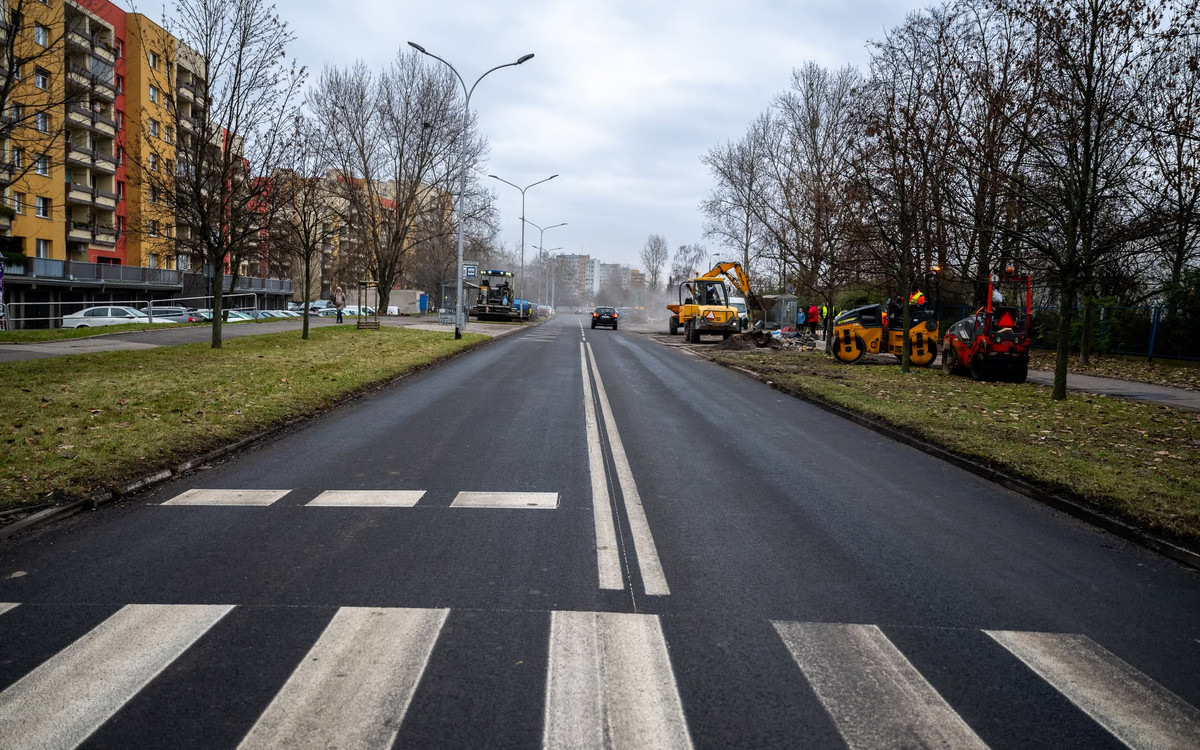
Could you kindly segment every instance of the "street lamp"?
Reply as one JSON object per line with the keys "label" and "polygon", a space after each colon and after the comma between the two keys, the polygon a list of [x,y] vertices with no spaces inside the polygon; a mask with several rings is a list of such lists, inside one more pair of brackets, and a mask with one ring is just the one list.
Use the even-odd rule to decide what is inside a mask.
{"label": "street lamp", "polygon": [[461,329],[465,326],[464,314],[466,307],[463,303],[463,258],[465,219],[462,204],[465,198],[467,176],[466,155],[466,140],[470,115],[470,99],[475,88],[484,77],[499,69],[523,64],[534,57],[533,53],[525,54],[514,62],[503,64],[492,68],[484,73],[468,88],[464,80],[452,64],[440,57],[429,52],[420,45],[410,41],[408,45],[423,54],[431,57],[447,65],[459,80],[465,94],[462,140],[463,161],[459,197],[459,228],[457,244],[457,278],[455,328],[455,339],[462,339]]}
{"label": "street lamp", "polygon": [[567,223],[565,222],[553,225],[543,228],[532,222],[523,219],[523,223],[527,223],[539,230],[539,241],[538,246],[539,252],[544,252],[543,248],[544,246],[544,233],[546,230],[567,225]]}
{"label": "street lamp", "polygon": [[[518,189],[521,193],[522,198],[521,217],[521,264],[519,281],[517,291],[518,298],[523,300],[524,266],[524,224],[526,223],[525,216],[525,191],[532,187],[556,178],[559,174],[554,174],[547,178],[542,179],[523,188],[516,185],[495,175],[488,175],[492,178]],[[519,305],[519,319],[524,319],[524,304],[522,301]]]}

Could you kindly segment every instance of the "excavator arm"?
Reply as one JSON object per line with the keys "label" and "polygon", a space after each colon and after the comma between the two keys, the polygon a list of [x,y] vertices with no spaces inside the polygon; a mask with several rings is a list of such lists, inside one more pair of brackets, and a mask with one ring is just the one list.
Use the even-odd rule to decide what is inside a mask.
{"label": "excavator arm", "polygon": [[748,311],[750,311],[752,323],[763,319],[765,312],[759,299],[752,288],[749,279],[741,265],[736,262],[720,262],[699,278],[708,279],[723,279],[729,282],[745,298]]}

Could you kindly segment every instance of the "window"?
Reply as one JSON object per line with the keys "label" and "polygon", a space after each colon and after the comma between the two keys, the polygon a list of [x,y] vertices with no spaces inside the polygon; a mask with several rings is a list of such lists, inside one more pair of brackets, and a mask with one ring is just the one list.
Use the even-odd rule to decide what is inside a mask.
{"label": "window", "polygon": [[46,239],[36,239],[36,257],[41,258],[48,258],[50,255],[51,241]]}
{"label": "window", "polygon": [[166,171],[169,174],[173,174],[173,168],[174,170],[173,162],[170,158],[165,161]]}
{"label": "window", "polygon": [[37,112],[35,115],[35,129],[43,133],[48,133],[50,129],[48,112]]}
{"label": "window", "polygon": [[154,52],[149,52],[149,64],[150,68],[157,70],[158,66],[158,55]]}
{"label": "window", "polygon": [[151,185],[149,193],[149,202],[153,204],[158,203],[158,199],[159,195],[157,186]]}
{"label": "window", "polygon": [[158,267],[158,257],[152,254],[147,257],[148,262],[147,267],[153,269]]}
{"label": "window", "polygon": [[13,102],[10,108],[11,116],[14,122],[20,122],[23,118],[23,107],[20,103]]}
{"label": "window", "polygon": [[119,59],[123,59],[123,41],[118,40],[116,44],[115,52],[115,56]]}
{"label": "window", "polygon": [[12,194],[11,200],[12,208],[16,214],[24,214],[25,194],[17,192]]}
{"label": "window", "polygon": [[36,68],[35,71],[35,86],[40,89],[45,90],[49,90],[50,82],[50,73],[44,69]]}
{"label": "window", "polygon": [[23,76],[23,66],[18,64],[14,64],[13,71],[13,76],[14,80],[22,80]]}
{"label": "window", "polygon": [[124,76],[116,76],[115,80],[116,84],[116,88],[118,93],[124,93]]}
{"label": "window", "polygon": [[39,24],[35,25],[34,34],[34,40],[36,44],[45,47],[49,46],[49,29],[46,27]]}
{"label": "window", "polygon": [[12,166],[15,170],[19,170],[23,168],[23,150],[18,148],[12,148],[11,158]]}
{"label": "window", "polygon": [[123,117],[124,119],[124,113],[119,110],[116,114],[116,125],[119,130],[124,128]]}
{"label": "window", "polygon": [[167,126],[165,130],[166,134],[166,140],[169,144],[174,142],[174,134],[172,126]]}
{"label": "window", "polygon": [[149,167],[150,171],[158,171],[158,154],[150,154],[149,159]]}
{"label": "window", "polygon": [[159,91],[157,87],[151,86],[149,90],[149,98],[152,103],[158,103],[159,99]]}
{"label": "window", "polygon": [[36,199],[36,216],[40,218],[50,218],[51,206],[51,201],[49,197],[38,196]]}
{"label": "window", "polygon": [[117,181],[117,191],[118,201],[124,198],[125,189],[125,185],[124,181]]}
{"label": "window", "polygon": [[159,122],[154,119],[149,119],[149,136],[157,138],[159,135]]}
{"label": "window", "polygon": [[46,176],[50,175],[50,162],[48,154],[39,154],[35,161],[35,170],[36,174]]}
{"label": "window", "polygon": [[158,236],[158,220],[151,220],[149,223],[149,236],[154,237]]}

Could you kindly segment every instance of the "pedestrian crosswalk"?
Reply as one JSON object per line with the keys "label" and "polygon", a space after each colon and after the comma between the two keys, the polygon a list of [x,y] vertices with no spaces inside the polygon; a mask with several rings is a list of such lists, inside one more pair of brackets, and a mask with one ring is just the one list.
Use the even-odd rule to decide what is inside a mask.
{"label": "pedestrian crosswalk", "polygon": [[[181,493],[160,504],[166,506],[264,507],[275,505],[294,491],[289,489],[245,489],[195,488]],[[423,490],[327,490],[305,503],[304,507],[412,508],[427,494]],[[556,509],[559,504],[559,494],[554,492],[495,492],[461,491],[456,494],[449,507],[456,508],[525,509]]]}
{"label": "pedestrian crosswalk", "polygon": [[[449,692],[439,683],[451,668],[467,668],[485,654],[509,648],[485,621],[527,622],[533,634],[532,651],[492,666],[522,676],[527,665],[539,670],[540,681],[513,677],[511,684],[534,685],[526,704],[541,726],[542,747],[689,748],[695,745],[737,744],[738,736],[708,736],[713,728],[737,719],[714,720],[711,713],[762,715],[760,705],[779,706],[777,746],[812,745],[810,724],[791,714],[805,699],[795,687],[806,684],[844,745],[853,749],[904,747],[985,748],[988,727],[973,726],[956,705],[963,696],[941,693],[882,628],[868,624],[785,621],[751,621],[752,646],[733,650],[746,654],[746,670],[765,659],[786,659],[803,681],[749,694],[725,684],[694,684],[710,665],[694,663],[700,650],[682,647],[696,625],[688,619],[640,613],[573,611],[530,612],[525,620],[512,620],[512,614],[442,608],[334,607],[298,650],[260,645],[251,664],[231,664],[230,673],[279,674],[269,689],[241,697],[250,707],[230,746],[245,748],[387,748],[404,743],[403,733],[413,711],[426,732],[447,708],[421,695],[454,695],[465,701],[478,684],[468,678]],[[220,661],[222,645],[245,654],[243,639],[261,637],[262,628],[241,634],[237,614],[247,609],[260,619],[265,608],[210,604],[128,604],[85,623],[82,632],[17,675],[0,674],[0,748],[69,748],[113,738],[95,737],[119,722],[123,712],[140,717],[139,744],[171,746],[174,732],[186,731],[170,721],[155,722],[156,700],[181,693],[201,702],[212,692],[233,689],[227,684],[188,684],[184,692],[156,689],[157,682],[194,680],[198,662]],[[1132,748],[1196,748],[1200,742],[1200,711],[1093,640],[1078,634],[988,630],[978,637],[1025,668],[1021,680],[1050,686],[1117,742]],[[25,631],[38,631],[40,611],[64,606],[9,603],[0,603],[0,663],[30,658],[16,653],[7,628],[22,612]],[[537,744],[494,734],[475,740],[484,745]],[[502,676],[484,681],[493,688],[508,684]],[[1039,744],[1039,737],[1021,737],[1018,745]],[[512,717],[506,717],[489,731],[499,733]],[[293,608],[280,607],[280,626]]]}

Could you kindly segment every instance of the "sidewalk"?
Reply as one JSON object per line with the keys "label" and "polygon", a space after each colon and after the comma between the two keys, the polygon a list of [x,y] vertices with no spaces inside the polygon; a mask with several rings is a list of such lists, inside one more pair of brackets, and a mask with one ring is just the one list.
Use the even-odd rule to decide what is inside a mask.
{"label": "sidewalk", "polygon": [[[211,341],[211,329],[207,326],[171,327],[160,329],[106,334],[100,329],[91,337],[45,342],[0,344],[0,363],[109,351],[138,350],[194,343],[206,343]],[[267,322],[226,324],[222,329],[223,340],[246,336],[276,333],[301,329],[302,319],[297,318]],[[432,331],[453,332],[453,325],[439,324],[435,317],[401,317],[380,317],[381,324],[387,326],[408,327]],[[472,321],[464,331],[498,338],[523,330],[526,326],[498,323],[483,323]],[[335,319],[311,317],[310,328],[336,325]],[[352,324],[355,318],[346,317],[346,322]]]}

